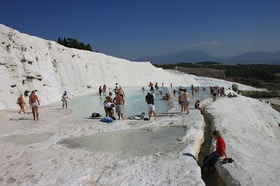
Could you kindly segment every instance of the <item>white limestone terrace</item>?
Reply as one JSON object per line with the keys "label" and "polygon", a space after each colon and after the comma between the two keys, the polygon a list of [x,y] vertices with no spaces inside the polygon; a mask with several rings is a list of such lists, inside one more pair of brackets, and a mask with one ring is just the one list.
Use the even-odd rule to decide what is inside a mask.
{"label": "white limestone terrace", "polygon": [[[18,96],[26,91],[37,90],[42,103],[40,104],[45,105],[60,100],[62,93],[66,90],[71,97],[79,96],[91,93],[98,90],[99,86],[105,84],[110,87],[114,87],[115,82],[122,86],[147,86],[149,82],[153,82],[164,83],[166,86],[173,82],[173,86],[189,86],[192,84],[196,86],[203,85],[203,86],[212,85],[213,81],[206,81],[197,77],[182,73],[175,73],[155,67],[148,62],[133,62],[99,53],[68,48],[51,41],[44,40],[40,38],[21,33],[13,29],[0,24],[0,76],[1,80],[0,85],[0,110],[5,109],[14,109],[18,107],[15,103]],[[253,89],[251,87],[240,85],[240,89]],[[231,82],[224,82],[225,85],[230,86]]]}
{"label": "white limestone terrace", "polygon": [[[21,115],[14,111],[0,111],[0,146],[1,150],[0,161],[0,185],[114,185],[204,185],[201,175],[200,169],[193,157],[183,155],[183,153],[189,153],[195,156],[199,153],[200,147],[203,140],[203,133],[204,121],[203,117],[198,110],[192,110],[190,114],[186,115],[171,115],[168,117],[158,117],[156,121],[117,121],[112,124],[107,124],[94,119],[80,119],[74,120],[69,118],[72,109],[64,110],[47,106],[42,106],[39,111],[41,120],[33,122],[30,108],[27,115]],[[157,153],[140,156],[133,152],[125,156],[116,152],[110,152],[94,150],[88,150],[82,146],[77,148],[72,147],[68,148],[58,143],[62,139],[73,139],[81,137],[88,137],[98,134],[104,134],[113,135],[109,132],[123,132],[134,129],[144,130],[151,133],[165,127],[183,127],[187,129],[178,137],[179,141],[179,146],[171,148],[167,148],[165,144],[160,144],[165,148]],[[119,133],[118,141],[111,141],[111,143],[117,144],[121,143],[130,144],[123,139],[129,140]],[[124,148],[119,151],[126,152]],[[77,141],[73,145],[78,146]],[[174,108],[173,112],[179,111]],[[90,140],[85,142],[91,144]],[[156,146],[152,148],[160,148]],[[140,149],[144,147],[139,146]]]}
{"label": "white limestone terrace", "polygon": [[206,112],[210,114],[213,120],[212,125],[213,129],[219,129],[226,142],[228,155],[236,161],[230,164],[225,164],[217,163],[216,168],[223,181],[228,185],[257,185],[261,186],[266,185],[275,186],[279,185],[280,181],[279,173],[280,167],[280,150],[279,146],[280,142],[280,113],[273,109],[270,105],[263,101],[242,96],[239,96],[235,98],[219,98],[218,100],[207,106]]}
{"label": "white limestone terrace", "polygon": [[[66,48],[52,41],[48,41],[21,33],[5,26],[0,24],[0,146],[1,150],[0,161],[0,185],[18,184],[23,185],[204,185],[200,173],[200,169],[192,157],[181,155],[186,152],[197,156],[203,139],[203,118],[197,110],[191,110],[190,115],[158,118],[156,122],[125,123],[117,122],[112,125],[102,124],[98,121],[84,119],[76,120],[69,119],[70,110],[53,109],[47,104],[60,100],[62,92],[67,89],[72,98],[95,92],[100,85],[106,84],[111,88],[117,83],[123,86],[146,86],[151,81],[168,85],[172,82],[174,86],[189,86],[193,84],[197,86],[206,86],[215,85],[227,88],[231,86],[232,82],[195,76],[177,72],[156,68],[148,62],[140,63],[117,58],[98,53]],[[270,105],[255,99],[239,96],[235,98],[220,98],[214,103],[208,100],[206,111],[213,116],[213,128],[219,129],[226,140],[229,155],[236,161],[230,164],[216,164],[217,171],[227,185],[278,185],[280,165],[279,159],[280,114],[272,109]],[[92,152],[81,149],[70,149],[56,143],[61,139],[77,137],[131,129],[144,129],[155,130],[160,127],[171,127],[174,126],[183,126],[188,129],[180,139],[187,145],[180,153],[166,152],[143,157],[133,156],[123,159],[111,153]],[[39,91],[37,93],[44,106],[39,108],[41,120],[34,122],[29,108],[27,115],[21,115],[17,113],[18,106],[16,102],[18,96],[26,90],[35,90]],[[239,84],[239,88],[245,90],[257,90],[250,87]]]}

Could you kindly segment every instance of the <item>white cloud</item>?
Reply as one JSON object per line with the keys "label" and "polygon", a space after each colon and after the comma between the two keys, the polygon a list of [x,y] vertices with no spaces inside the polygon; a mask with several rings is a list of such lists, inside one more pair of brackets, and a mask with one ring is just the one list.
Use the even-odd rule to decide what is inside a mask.
{"label": "white cloud", "polygon": [[252,44],[252,42],[250,41],[245,41],[239,45],[240,47],[247,48],[251,48]]}
{"label": "white cloud", "polygon": [[202,42],[192,44],[187,47],[190,48],[208,48],[219,47],[223,45],[223,43],[217,41],[213,41],[209,42],[201,41]]}

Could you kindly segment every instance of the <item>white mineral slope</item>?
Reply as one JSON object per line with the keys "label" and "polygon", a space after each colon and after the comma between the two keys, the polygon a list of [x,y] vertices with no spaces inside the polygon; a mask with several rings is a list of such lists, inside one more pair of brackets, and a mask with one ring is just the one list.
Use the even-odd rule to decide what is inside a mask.
{"label": "white mineral slope", "polygon": [[[83,186],[96,185],[104,186],[133,185],[139,186],[150,185],[180,185],[201,186],[205,185],[201,177],[201,172],[199,167],[193,157],[183,155],[183,153],[190,153],[194,155],[198,154],[200,146],[203,140],[203,131],[204,121],[203,117],[198,110],[192,110],[190,114],[186,115],[177,115],[169,117],[158,117],[155,122],[147,121],[128,121],[123,122],[117,121],[112,124],[102,123],[95,119],[86,119],[72,120],[67,117],[71,114],[71,110],[63,110],[59,108],[47,107],[40,107],[40,121],[32,121],[32,115],[29,108],[27,115],[21,115],[14,111],[0,110],[0,116],[5,115],[0,123],[0,185],[79,185]],[[123,151],[130,155],[124,157],[121,149],[112,152],[92,150],[80,146],[69,148],[57,143],[60,139],[67,139],[77,137],[83,137],[98,134],[105,134],[114,131],[126,131],[130,129],[138,129],[147,130],[151,133],[162,127],[187,127],[185,133],[178,137],[181,141],[180,146],[166,149],[155,154],[140,156],[133,151]],[[109,140],[113,144],[125,143],[129,139],[124,136],[113,142]],[[165,144],[161,145],[166,148]],[[175,112],[179,111],[174,109]]]}
{"label": "white mineral slope", "polygon": [[227,185],[266,185],[275,186],[279,185],[280,181],[279,173],[280,169],[280,150],[279,146],[280,142],[280,113],[271,108],[269,105],[256,99],[239,96],[236,98],[221,98],[209,105],[207,107],[206,111],[211,114],[213,118],[214,128],[220,130],[227,143],[227,149],[229,156],[233,158],[236,162],[229,164],[225,164],[217,163],[216,166],[219,174]]}
{"label": "white mineral slope", "polygon": [[112,87],[117,83],[123,86],[146,86],[150,81],[161,83],[168,85],[172,82],[174,86],[185,85],[200,85],[194,78],[185,74],[175,74],[154,66],[148,62],[138,63],[140,62],[133,62],[99,53],[67,48],[52,41],[44,40],[40,38],[21,33],[15,30],[0,24],[0,76],[1,80],[0,85],[0,110],[5,109],[13,109],[17,107],[15,103],[18,96],[26,90],[37,90],[42,106],[59,100],[64,90],[68,91],[70,96],[78,96],[90,93],[97,90],[99,86],[105,84]]}
{"label": "white mineral slope", "polygon": [[[21,33],[13,29],[0,24],[0,76],[1,80],[0,85],[0,110],[5,109],[14,109],[18,107],[15,103],[18,96],[26,91],[36,90],[43,106],[59,100],[64,90],[67,90],[69,95],[74,97],[83,95],[97,91],[99,86],[105,84],[112,88],[117,83],[123,86],[146,86],[150,81],[153,82],[163,83],[169,86],[171,82],[175,86],[189,86],[192,84],[196,86],[209,86],[214,85],[230,87],[232,83],[227,81],[200,77],[157,68],[148,62],[134,62],[114,57],[99,53],[67,48],[52,41],[48,41],[40,38]],[[250,90],[254,88],[246,86],[240,84],[238,88]]]}

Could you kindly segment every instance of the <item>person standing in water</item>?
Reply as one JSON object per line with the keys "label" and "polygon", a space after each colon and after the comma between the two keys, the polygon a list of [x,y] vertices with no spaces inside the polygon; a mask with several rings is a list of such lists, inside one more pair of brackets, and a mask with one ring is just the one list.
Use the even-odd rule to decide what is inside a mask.
{"label": "person standing in water", "polygon": [[175,99],[176,94],[176,90],[175,89],[173,91],[174,97]]}
{"label": "person standing in water", "polygon": [[67,102],[68,96],[66,91],[64,91],[64,94],[62,96],[62,109],[64,109],[64,105],[67,110]]}
{"label": "person standing in water", "polygon": [[116,94],[114,95],[118,95],[119,91],[119,89],[117,85],[116,85],[114,90],[113,88],[113,92]]}
{"label": "person standing in water", "polygon": [[194,97],[194,93],[195,89],[193,83],[191,86],[192,97]]}
{"label": "person standing in water", "polygon": [[114,117],[114,112],[113,107],[115,107],[115,103],[114,105],[112,97],[112,92],[109,92],[109,96],[106,96],[104,103],[103,103],[106,116],[107,117]]}
{"label": "person standing in water", "polygon": [[30,96],[29,97],[29,104],[31,105],[32,109],[33,117],[35,121],[36,119],[39,120],[38,115],[39,117],[38,108],[39,104],[40,106],[40,102],[36,94],[35,95],[35,91],[32,91]]}
{"label": "person standing in water", "polygon": [[178,96],[179,94],[178,102],[179,100],[179,104],[181,107],[181,112],[184,112],[185,101],[184,92],[184,91],[181,87],[179,90]]}
{"label": "person standing in water", "polygon": [[101,85],[99,88],[99,96],[101,96],[102,92],[103,91]]}
{"label": "person standing in water", "polygon": [[122,87],[120,85],[119,90],[119,92],[120,96],[124,97],[125,95],[125,93]]}
{"label": "person standing in water", "polygon": [[187,111],[187,114],[189,114],[189,108],[190,98],[188,93],[186,89],[184,89],[184,101],[185,99],[184,106],[184,111]]}
{"label": "person standing in water", "polygon": [[152,82],[150,82],[148,86],[150,87],[150,91],[154,91],[153,85],[154,86]]}
{"label": "person standing in water", "polygon": [[19,103],[20,109],[19,113],[21,114],[22,112],[25,113],[24,106],[26,106],[26,104],[23,98],[23,96],[21,93],[20,96],[17,101],[18,105]]}
{"label": "person standing in water", "polygon": [[118,115],[119,119],[120,119],[124,120],[123,111],[123,106],[125,101],[124,100],[123,96],[119,93],[119,95],[118,93],[114,99],[113,98],[113,102],[114,102],[116,106],[115,110]]}
{"label": "person standing in water", "polygon": [[159,89],[158,84],[156,81],[155,88],[157,91]]}
{"label": "person standing in water", "polygon": [[154,95],[152,93],[148,92],[145,98],[146,103],[147,101],[148,107],[148,111],[149,121],[153,115],[154,119],[156,119],[155,107],[154,102]]}
{"label": "person standing in water", "polygon": [[103,95],[106,96],[106,91],[107,87],[104,83],[103,87],[102,91],[103,89]]}

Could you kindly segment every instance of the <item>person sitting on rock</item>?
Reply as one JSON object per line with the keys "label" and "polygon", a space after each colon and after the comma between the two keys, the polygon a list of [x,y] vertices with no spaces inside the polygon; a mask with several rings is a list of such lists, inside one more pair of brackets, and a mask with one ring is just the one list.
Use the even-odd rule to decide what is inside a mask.
{"label": "person sitting on rock", "polygon": [[225,157],[225,160],[228,160],[228,157],[226,151],[226,144],[223,138],[218,130],[214,130],[212,133],[213,139],[216,140],[216,150],[204,158],[203,163],[202,170],[208,172],[209,168],[213,166],[218,160],[221,157]]}
{"label": "person sitting on rock", "polygon": [[231,92],[228,94],[229,99],[230,98],[234,97],[233,96]]}
{"label": "person sitting on rock", "polygon": [[203,111],[203,107],[200,107],[200,100],[197,100],[195,103],[195,109],[197,109],[201,111],[202,114]]}

